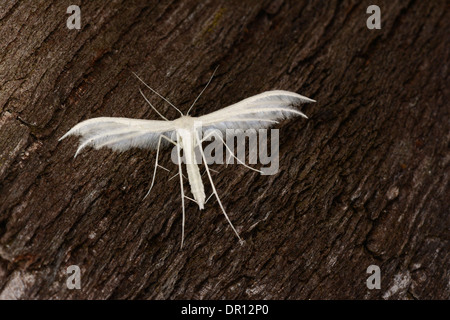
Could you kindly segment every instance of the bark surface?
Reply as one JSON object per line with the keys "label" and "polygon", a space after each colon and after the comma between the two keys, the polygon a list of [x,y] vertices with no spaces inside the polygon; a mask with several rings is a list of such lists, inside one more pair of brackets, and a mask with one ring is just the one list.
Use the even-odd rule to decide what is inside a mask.
{"label": "bark surface", "polygon": [[[380,1],[382,29],[374,31],[366,27],[368,1],[181,1],[4,1],[0,4],[0,299],[355,299],[450,299],[449,202],[449,102],[450,18],[447,1]],[[186,201],[186,246],[181,250],[181,203],[178,179],[167,180],[178,171],[170,159],[170,149],[163,150],[162,165],[172,170],[170,174],[160,169],[152,194],[142,201],[150,185],[156,151],[135,149],[118,154],[108,149],[86,149],[74,160],[78,139],[73,137],[58,143],[58,138],[81,120],[101,116],[159,119],[138,92],[139,87],[169,120],[178,117],[178,113],[139,83],[132,71],[185,112],[206,83],[217,65],[219,71],[191,114],[202,115],[266,90],[279,89],[294,91],[318,101],[299,107],[310,119],[296,118],[275,126],[280,130],[280,171],[273,176],[262,176],[240,165],[214,166],[213,178],[227,212],[245,242],[241,247],[215,200],[210,200],[202,212],[194,202]],[[81,7],[81,30],[68,30],[66,8],[73,3]],[[81,270],[81,290],[69,290],[66,285],[68,266],[77,265]],[[377,264],[381,271],[381,289],[367,289],[368,266]],[[207,193],[212,189],[203,176]]]}

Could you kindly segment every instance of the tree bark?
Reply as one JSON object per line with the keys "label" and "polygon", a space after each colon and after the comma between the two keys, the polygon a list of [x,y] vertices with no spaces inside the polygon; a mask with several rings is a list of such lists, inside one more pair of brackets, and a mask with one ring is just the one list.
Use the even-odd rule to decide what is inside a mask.
{"label": "tree bark", "polygon": [[[450,299],[449,212],[449,41],[450,17],[446,1],[377,1],[381,11],[381,30],[366,27],[368,1],[170,1],[7,1],[0,4],[0,299]],[[159,171],[151,195],[143,201],[152,177],[156,151],[135,149],[121,153],[88,149],[73,159],[79,139],[57,140],[75,124],[91,117],[106,116],[159,119],[138,92],[143,87],[131,72],[135,72],[180,109],[186,111],[218,65],[217,75],[191,112],[197,117],[272,88],[294,91],[318,101],[299,107],[310,119],[293,118],[274,127],[280,130],[280,169],[276,175],[263,176],[240,165],[214,166],[213,178],[223,204],[245,243],[241,247],[215,200],[210,200],[202,212],[190,200],[186,204],[186,234],[184,247],[181,251],[181,200],[178,179],[167,180],[178,171],[170,159],[170,149],[163,149],[161,164],[172,172]],[[66,28],[66,8],[73,3],[81,7],[81,30]],[[178,117],[177,111],[147,90],[145,94],[169,120]],[[367,289],[368,266],[377,265],[381,271],[381,289]],[[68,266],[80,266],[81,290],[67,288]],[[204,176],[207,193],[211,189]]]}

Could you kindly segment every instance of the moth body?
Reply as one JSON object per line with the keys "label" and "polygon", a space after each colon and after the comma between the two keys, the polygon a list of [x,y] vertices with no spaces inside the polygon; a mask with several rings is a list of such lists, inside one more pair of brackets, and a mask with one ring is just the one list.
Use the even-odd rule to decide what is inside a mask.
{"label": "moth body", "polygon": [[180,147],[183,151],[185,159],[185,162],[188,179],[192,194],[200,209],[204,209],[204,205],[206,197],[200,171],[195,156],[195,149],[199,142],[197,141],[195,131],[195,118],[186,116],[183,116],[174,121],[178,121],[181,128],[176,130],[177,136],[177,141],[180,145]]}

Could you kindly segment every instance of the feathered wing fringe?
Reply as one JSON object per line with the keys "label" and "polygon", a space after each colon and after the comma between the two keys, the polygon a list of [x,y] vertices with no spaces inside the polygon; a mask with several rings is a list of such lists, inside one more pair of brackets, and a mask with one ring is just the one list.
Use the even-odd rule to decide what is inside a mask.
{"label": "feathered wing fringe", "polygon": [[116,151],[124,151],[134,147],[155,149],[158,143],[159,137],[163,134],[170,138],[174,135],[176,129],[171,121],[146,120],[125,118],[103,117],[91,119],[81,122],[75,126],[58,140],[61,140],[69,136],[76,135],[81,136],[80,140],[80,144],[75,155],[76,156],[86,147],[91,146],[97,149],[104,147],[108,147]]}
{"label": "feathered wing fringe", "polygon": [[267,128],[280,120],[292,117],[298,115],[307,118],[307,116],[292,106],[294,106],[302,103],[315,102],[315,101],[296,93],[279,90],[269,91],[250,97],[239,102],[219,110],[197,118],[202,124],[204,131],[215,128],[225,132],[226,129],[234,129]]}
{"label": "feathered wing fringe", "polygon": [[[81,135],[80,143],[75,156],[86,147],[91,146],[95,148],[108,147],[116,151],[124,151],[134,147],[156,149],[160,136],[164,135],[171,140],[176,140],[176,131],[180,122],[136,119],[109,117],[99,117],[80,122],[64,135],[60,140],[72,135]],[[236,129],[265,128],[276,123],[280,120],[299,115],[307,118],[307,116],[293,107],[298,104],[315,101],[296,93],[278,90],[261,93],[219,110],[194,119],[202,124],[203,133],[210,129],[218,129],[225,133],[226,129]],[[167,139],[163,139],[161,143],[167,143]]]}

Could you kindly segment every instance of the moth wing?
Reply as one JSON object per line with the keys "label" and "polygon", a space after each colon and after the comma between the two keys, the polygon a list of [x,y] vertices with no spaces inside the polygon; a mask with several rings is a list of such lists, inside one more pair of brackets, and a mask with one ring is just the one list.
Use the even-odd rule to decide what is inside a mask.
{"label": "moth wing", "polygon": [[292,106],[303,103],[314,102],[316,101],[293,92],[278,90],[274,90],[261,93],[219,110],[200,117],[198,120],[202,125],[203,131],[213,128],[220,129],[223,133],[227,129],[236,129],[265,128],[276,123],[280,120],[299,115],[306,118],[307,116]]}
{"label": "moth wing", "polygon": [[[114,117],[100,117],[86,120],[79,123],[72,128],[58,140],[61,140],[69,136],[76,135],[80,136],[80,143],[75,155],[75,158],[83,148],[91,146],[97,149],[104,147],[108,147],[116,151],[124,151],[133,148],[139,148],[156,149],[160,136],[164,135],[169,138],[174,137],[175,127],[171,121],[162,121],[137,119]],[[164,138],[161,143],[166,141]]]}

